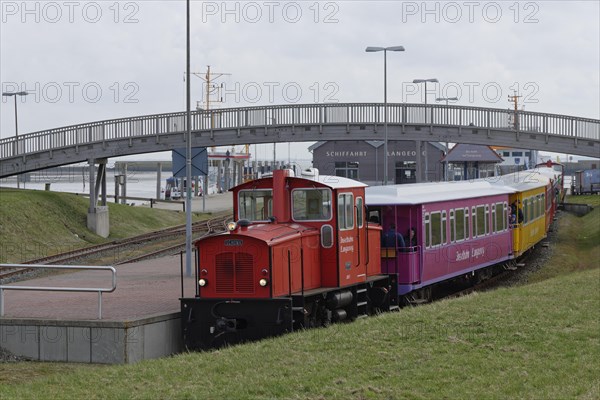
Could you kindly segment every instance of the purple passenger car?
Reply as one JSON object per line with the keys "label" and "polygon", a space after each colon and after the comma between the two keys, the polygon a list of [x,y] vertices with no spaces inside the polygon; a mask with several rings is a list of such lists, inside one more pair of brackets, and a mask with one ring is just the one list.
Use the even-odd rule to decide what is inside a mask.
{"label": "purple passenger car", "polygon": [[[403,236],[405,247],[395,246],[390,247],[389,243],[382,243],[382,272],[398,273],[399,295],[415,294],[418,299],[430,285],[464,275],[470,274],[474,276],[485,273],[483,268],[512,259],[512,233],[509,224],[509,194],[515,192],[511,188],[492,184],[485,181],[463,181],[459,182],[413,184],[368,187],[366,191],[366,203],[368,207],[370,221],[381,223],[384,234],[393,234],[394,230]],[[415,234],[411,240],[411,228]]]}

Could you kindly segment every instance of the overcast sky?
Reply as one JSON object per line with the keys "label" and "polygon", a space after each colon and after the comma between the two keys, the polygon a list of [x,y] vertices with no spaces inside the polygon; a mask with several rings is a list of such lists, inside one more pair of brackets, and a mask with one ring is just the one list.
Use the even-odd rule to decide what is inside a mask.
{"label": "overcast sky", "polygon": [[[518,89],[525,110],[600,118],[600,10],[598,1],[467,1],[463,2],[287,1],[228,2],[192,1],[192,71],[205,73],[208,64],[216,72],[230,73],[216,81],[224,84],[223,107],[294,103],[335,102],[383,102],[383,54],[364,52],[366,46],[405,46],[406,52],[388,53],[388,102],[423,102],[423,88],[410,83],[416,78],[438,78],[440,85],[428,85],[428,102],[434,102],[436,97],[460,97],[456,104],[501,108],[511,107],[506,97]],[[3,91],[26,90],[32,94],[18,101],[20,134],[97,120],[185,110],[185,1],[43,1],[0,1],[1,5],[0,52],[0,78]],[[13,99],[2,98],[0,138],[15,136]],[[191,77],[193,105],[202,100],[203,80]],[[258,157],[272,157],[265,147]],[[282,158],[287,158],[287,146],[281,148]],[[299,150],[294,153],[306,159],[307,153]]]}

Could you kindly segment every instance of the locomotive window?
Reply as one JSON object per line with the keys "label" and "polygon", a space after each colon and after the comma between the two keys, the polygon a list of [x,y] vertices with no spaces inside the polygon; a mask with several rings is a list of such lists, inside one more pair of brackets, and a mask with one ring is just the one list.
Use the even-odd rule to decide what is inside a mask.
{"label": "locomotive window", "polygon": [[331,191],[328,189],[293,189],[292,194],[293,220],[298,221],[327,221],[331,219]]}
{"label": "locomotive window", "polygon": [[489,216],[490,212],[489,209],[489,205],[485,205],[485,233],[486,235],[489,234]]}
{"label": "locomotive window", "polygon": [[467,208],[464,209],[465,215],[465,224],[464,228],[465,238],[466,239],[470,237],[471,225],[471,220],[469,216],[469,209]]}
{"label": "locomotive window", "polygon": [[338,204],[337,208],[338,220],[338,226],[340,230],[350,229],[354,228],[354,203],[352,194],[338,194]]}
{"label": "locomotive window", "polygon": [[333,229],[331,225],[325,225],[321,226],[321,243],[324,248],[331,248],[333,245]]}
{"label": "locomotive window", "polygon": [[362,197],[358,197],[356,200],[356,204],[357,212],[356,210],[357,216],[357,224],[360,229],[364,226],[364,218],[363,201]]}
{"label": "locomotive window", "polygon": [[264,190],[241,190],[238,195],[238,219],[246,219],[252,221],[266,221],[272,214],[272,190],[262,189]]}

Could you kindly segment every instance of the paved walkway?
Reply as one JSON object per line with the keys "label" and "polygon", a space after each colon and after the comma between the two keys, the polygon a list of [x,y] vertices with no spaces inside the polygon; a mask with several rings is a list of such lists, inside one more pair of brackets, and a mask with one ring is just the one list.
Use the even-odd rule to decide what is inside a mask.
{"label": "paved walkway", "polygon": [[[128,321],[151,316],[176,312],[180,310],[179,299],[181,295],[180,264],[180,256],[171,256],[162,258],[117,266],[117,289],[111,293],[104,293],[102,308],[103,320]],[[61,320],[97,320],[98,293],[40,292],[5,290],[4,294],[6,318],[27,318]],[[78,287],[98,287],[111,288],[111,274],[107,271],[82,271],[29,280],[11,285]],[[187,298],[195,295],[194,277],[184,279],[184,293]]]}
{"label": "paved walkway", "polygon": [[[192,212],[218,212],[233,209],[232,200],[232,192],[224,192],[226,193],[209,195],[204,198],[202,197],[196,197],[192,198]],[[179,202],[160,202],[153,205],[153,208],[162,209],[182,211],[184,206]],[[145,204],[144,207],[149,207],[149,204]]]}

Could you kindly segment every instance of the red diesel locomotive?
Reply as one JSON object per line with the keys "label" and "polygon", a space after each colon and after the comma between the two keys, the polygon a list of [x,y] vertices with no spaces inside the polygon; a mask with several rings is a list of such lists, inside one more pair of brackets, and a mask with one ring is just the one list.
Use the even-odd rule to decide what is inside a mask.
{"label": "red diesel locomotive", "polygon": [[378,310],[387,311],[398,306],[397,286],[394,276],[381,273],[380,252],[381,226],[366,222],[365,184],[341,177],[321,176],[315,171],[311,179],[295,178],[291,170],[275,170],[273,176],[242,184],[233,189],[235,223],[229,228],[230,232],[201,239],[195,243],[198,254],[198,297],[181,299],[182,323],[184,342],[189,349],[206,349],[280,334],[307,327],[322,326],[334,321],[351,320]]}

